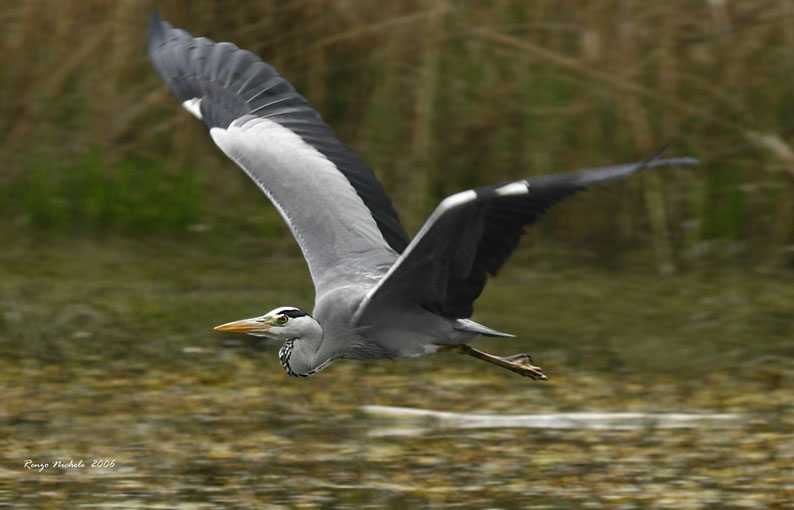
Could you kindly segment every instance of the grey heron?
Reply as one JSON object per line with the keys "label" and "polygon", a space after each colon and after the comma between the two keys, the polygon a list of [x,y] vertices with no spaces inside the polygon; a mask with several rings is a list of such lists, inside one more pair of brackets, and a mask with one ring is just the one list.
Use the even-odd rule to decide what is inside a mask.
{"label": "grey heron", "polygon": [[443,200],[412,240],[407,235],[390,200],[373,173],[355,152],[341,142],[306,100],[275,69],[252,53],[227,42],[216,43],[172,27],[154,11],[150,18],[148,49],[156,70],[186,110],[204,122],[214,143],[259,186],[282,215],[302,251],[315,287],[315,304],[311,315],[295,307],[277,307],[264,315],[219,325],[215,329],[283,340],[278,359],[290,376],[309,377],[338,359],[370,360],[421,357],[444,349],[475,357],[534,379],[547,379],[526,353],[503,357],[482,352],[466,344],[477,337],[513,337],[472,321],[473,303],[481,293],[489,275],[494,275],[516,247],[525,227],[538,219],[551,205],[588,186],[616,180],[646,168],[697,163],[691,158],[658,159],[518,180],[456,193]]}

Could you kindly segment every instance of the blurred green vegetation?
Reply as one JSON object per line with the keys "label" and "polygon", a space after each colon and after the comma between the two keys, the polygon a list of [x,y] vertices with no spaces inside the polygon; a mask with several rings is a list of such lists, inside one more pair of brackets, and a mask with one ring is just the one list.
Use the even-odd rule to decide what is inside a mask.
{"label": "blurred green vegetation", "polygon": [[[599,0],[577,3],[548,0],[357,2],[334,0],[187,2],[174,0],[156,3],[164,18],[196,35],[234,42],[274,64],[315,105],[338,135],[364,156],[392,196],[410,233],[415,231],[440,199],[456,190],[520,177],[642,159],[670,141],[668,154],[700,157],[702,167],[655,172],[569,201],[533,231],[544,240],[596,254],[649,248],[660,271],[720,258],[774,266],[791,263],[794,227],[794,37],[790,28],[794,4],[759,0],[723,2],[646,2]],[[143,233],[246,229],[271,237],[287,236],[278,216],[252,184],[214,147],[200,124],[182,110],[153,71],[145,51],[147,19],[154,2],[89,0],[6,0],[0,7],[0,194],[0,213],[14,225],[35,230]]]}
{"label": "blurred green vegetation", "polygon": [[37,228],[80,228],[86,230],[117,228],[131,232],[170,231],[183,229],[199,218],[204,209],[205,196],[200,173],[188,172],[168,173],[161,162],[143,160],[132,157],[116,164],[112,172],[106,172],[101,157],[91,154],[86,159],[76,162],[41,162],[30,166],[24,185],[24,207],[32,224]]}

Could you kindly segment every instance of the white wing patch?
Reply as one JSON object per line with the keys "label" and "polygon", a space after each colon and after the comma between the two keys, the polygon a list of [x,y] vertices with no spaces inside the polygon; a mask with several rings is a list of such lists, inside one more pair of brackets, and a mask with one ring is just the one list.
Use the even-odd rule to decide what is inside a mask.
{"label": "white wing patch", "polygon": [[[445,198],[441,203],[437,209],[439,213],[456,207],[470,201],[476,200],[477,196],[476,192],[472,190],[465,191],[456,193]],[[428,221],[426,225],[430,222]]]}
{"label": "white wing patch", "polygon": [[202,120],[202,115],[200,110],[200,106],[201,98],[193,98],[183,102],[182,105],[186,110],[200,120]]}
{"label": "white wing patch", "polygon": [[529,185],[527,181],[519,181],[507,184],[500,187],[495,190],[496,194],[501,196],[516,195],[522,195],[527,193],[529,189]]}

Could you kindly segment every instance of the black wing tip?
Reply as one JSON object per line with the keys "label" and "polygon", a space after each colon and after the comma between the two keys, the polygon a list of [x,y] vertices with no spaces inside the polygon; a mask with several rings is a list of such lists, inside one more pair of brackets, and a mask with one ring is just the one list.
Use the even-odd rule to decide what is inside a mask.
{"label": "black wing tip", "polygon": [[667,142],[654,154],[643,163],[646,165],[650,165],[655,164],[655,166],[692,166],[700,164],[700,160],[692,157],[677,157],[661,159],[660,158],[667,150],[673,142]]}
{"label": "black wing tip", "polygon": [[691,166],[700,164],[699,160],[695,158],[687,157],[670,158],[660,159],[662,155],[670,147],[670,141],[661,147],[657,152],[643,162],[638,164],[635,171],[639,171],[647,168],[651,168],[661,166]]}
{"label": "black wing tip", "polygon": [[694,166],[700,164],[700,160],[692,157],[677,157],[673,158],[654,159],[638,164],[637,168],[632,173],[649,168],[656,168],[666,166]]}
{"label": "black wing tip", "polygon": [[158,35],[163,33],[163,21],[157,9],[154,9],[151,13],[149,21],[149,35],[151,39]]}
{"label": "black wing tip", "polygon": [[165,33],[168,26],[166,22],[163,21],[157,9],[154,9],[150,15],[148,35],[148,46],[150,51],[164,42],[165,38]]}
{"label": "black wing tip", "polygon": [[648,169],[675,166],[692,166],[701,163],[695,158],[688,157],[666,158],[660,159],[661,150],[643,162],[622,164],[550,175],[531,178],[530,182],[536,186],[542,183],[550,183],[561,184],[566,181],[570,185],[585,187],[619,180]]}
{"label": "black wing tip", "polygon": [[668,164],[672,166],[696,166],[701,164],[701,161],[699,159],[691,157],[680,157],[678,158],[670,158]]}

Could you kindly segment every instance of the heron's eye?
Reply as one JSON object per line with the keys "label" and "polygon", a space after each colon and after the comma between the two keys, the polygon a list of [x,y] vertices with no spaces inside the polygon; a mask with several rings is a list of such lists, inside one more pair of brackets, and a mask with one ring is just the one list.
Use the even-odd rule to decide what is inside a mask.
{"label": "heron's eye", "polygon": [[288,319],[288,317],[284,316],[280,316],[278,320],[279,322],[279,323],[283,324],[287,323]]}

